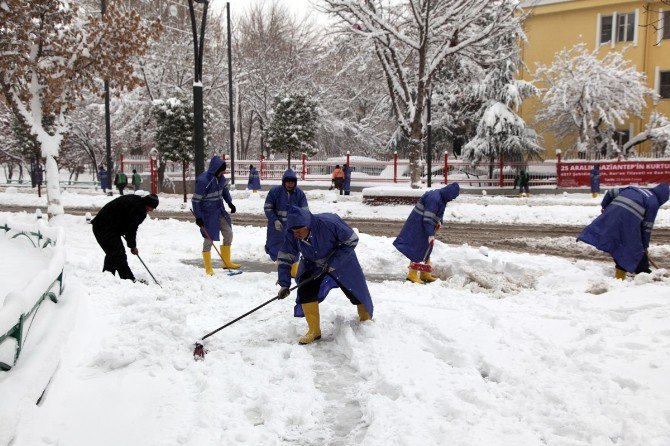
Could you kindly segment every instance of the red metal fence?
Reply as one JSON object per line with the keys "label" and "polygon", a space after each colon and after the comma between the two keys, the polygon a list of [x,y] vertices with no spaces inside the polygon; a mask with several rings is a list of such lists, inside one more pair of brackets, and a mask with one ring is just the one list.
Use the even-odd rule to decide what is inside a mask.
{"label": "red metal fence", "polygon": [[[455,182],[474,187],[512,187],[516,176],[521,169],[529,173],[531,186],[568,187],[588,186],[590,172],[595,162],[600,163],[601,185],[647,184],[670,181],[670,159],[629,161],[615,160],[606,161],[562,160],[559,152],[555,161],[507,162],[503,157],[496,161],[474,164],[457,159],[451,159],[446,152],[441,158],[432,161],[432,178],[435,185]],[[351,172],[352,184],[362,186],[378,183],[408,183],[410,179],[409,159],[399,159],[396,152],[390,160],[377,160],[365,157],[352,156],[348,153],[340,159],[311,160],[305,155],[291,161],[290,166],[296,173],[300,181],[311,181],[330,182],[335,164],[349,164]],[[262,180],[280,180],[289,165],[288,160],[261,159],[237,159],[235,165],[236,184],[246,184],[250,165],[254,165],[258,170]],[[150,176],[152,193],[157,189],[157,162],[155,158],[135,156],[122,156],[120,160],[121,169],[128,172],[133,169]],[[164,176],[179,181],[182,177],[182,164],[167,162]],[[192,164],[186,173],[186,181],[193,181],[195,177]],[[423,165],[422,182],[426,181],[427,173],[424,161]]]}

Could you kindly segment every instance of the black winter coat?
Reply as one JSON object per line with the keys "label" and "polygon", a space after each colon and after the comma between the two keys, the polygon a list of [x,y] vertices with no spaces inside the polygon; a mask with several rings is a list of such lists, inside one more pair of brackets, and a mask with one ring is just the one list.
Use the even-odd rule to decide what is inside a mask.
{"label": "black winter coat", "polygon": [[141,196],[133,195],[125,195],[117,198],[111,201],[101,208],[101,209],[92,221],[92,225],[98,234],[104,233],[106,238],[125,236],[127,247],[132,248],[136,247],[136,234],[138,227],[144,220],[147,214],[146,207]]}

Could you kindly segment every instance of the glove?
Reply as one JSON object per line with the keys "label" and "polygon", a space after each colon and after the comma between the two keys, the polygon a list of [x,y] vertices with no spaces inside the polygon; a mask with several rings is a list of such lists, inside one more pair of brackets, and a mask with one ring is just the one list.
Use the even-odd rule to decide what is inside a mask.
{"label": "glove", "polygon": [[277,299],[283,299],[287,297],[290,293],[290,289],[287,287],[282,287],[279,291],[277,297]]}
{"label": "glove", "polygon": [[135,247],[131,248],[130,250],[133,255],[138,255],[138,249]]}
{"label": "glove", "polygon": [[196,218],[196,223],[199,227],[203,227],[204,225],[204,220],[201,218]]}
{"label": "glove", "polygon": [[282,231],[283,228],[282,225],[281,221],[275,219],[274,226],[277,231]]}
{"label": "glove", "polygon": [[440,225],[439,223],[435,225],[435,229],[436,233],[441,227],[441,223]]}
{"label": "glove", "polygon": [[434,243],[434,241],[435,237],[433,236],[429,236],[428,238],[428,242],[429,244]]}
{"label": "glove", "polygon": [[230,204],[229,205],[230,209],[230,213],[233,214],[236,212],[236,208],[232,203]]}

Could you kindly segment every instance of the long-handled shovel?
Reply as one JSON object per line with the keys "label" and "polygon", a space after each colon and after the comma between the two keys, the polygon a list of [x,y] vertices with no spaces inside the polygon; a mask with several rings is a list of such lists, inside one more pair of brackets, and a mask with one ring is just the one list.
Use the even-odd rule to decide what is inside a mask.
{"label": "long-handled shovel", "polygon": [[[194,360],[203,360],[207,351],[204,347],[203,341],[207,338],[215,334],[221,330],[233,324],[272,302],[278,299],[278,295],[258,306],[244,314],[205,335],[199,340],[195,342],[195,347],[193,353]],[[322,272],[313,276],[289,289],[289,292],[317,279],[326,273],[330,271],[330,270],[327,266]]]}
{"label": "long-handled shovel", "polygon": [[432,272],[432,266],[426,263],[432,251],[434,243],[434,239],[430,242],[423,259],[421,262],[410,262],[410,269],[425,272]]}
{"label": "long-handled shovel", "polygon": [[138,254],[137,257],[143,265],[152,278],[158,286],[162,288],[162,287],[151,272],[145,263]]}

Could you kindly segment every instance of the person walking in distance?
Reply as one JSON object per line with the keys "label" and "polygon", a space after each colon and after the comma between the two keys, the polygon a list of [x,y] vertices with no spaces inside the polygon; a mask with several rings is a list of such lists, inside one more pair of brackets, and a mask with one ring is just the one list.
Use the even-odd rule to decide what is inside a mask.
{"label": "person walking in distance", "polygon": [[249,165],[249,175],[247,189],[252,191],[253,193],[257,193],[261,189],[260,176],[257,169],[253,165]]}
{"label": "person walking in distance", "polygon": [[441,226],[444,213],[447,203],[457,198],[460,192],[460,187],[458,183],[453,183],[440,189],[430,190],[424,193],[415,206],[404,224],[398,236],[392,244],[411,261],[406,280],[420,284],[430,283],[436,280],[428,271],[420,271],[411,267],[414,262],[424,262],[430,264],[430,256],[436,232]]}
{"label": "person walking in distance", "polygon": [[530,181],[529,174],[522,169],[519,173],[515,178],[514,189],[519,188],[519,198],[525,193],[527,197],[530,196],[529,189],[529,183]]}
{"label": "person walking in distance", "polygon": [[124,190],[127,185],[127,177],[125,173],[121,170],[120,169],[115,176],[114,183],[118,190],[120,195],[124,195]]}
{"label": "person walking in distance", "polygon": [[[268,221],[267,225],[265,251],[273,261],[277,261],[278,252],[284,242],[285,224],[289,209],[294,205],[305,210],[309,210],[307,199],[304,193],[297,185],[297,176],[293,170],[289,168],[284,173],[282,177],[282,184],[271,188],[266,198],[264,206],[264,211]],[[291,276],[296,277],[298,266],[298,258],[292,266]]]}
{"label": "person walking in distance", "polygon": [[219,232],[222,236],[220,251],[224,269],[239,269],[240,265],[231,261],[231,246],[233,239],[232,221],[231,217],[224,207],[224,202],[228,204],[231,214],[236,212],[229,189],[229,184],[224,175],[226,163],[220,156],[213,156],[210,162],[208,170],[199,175],[196,179],[195,192],[192,198],[192,205],[197,224],[203,237],[202,257],[206,274],[210,275],[214,274],[211,261],[211,249],[213,242],[219,240]]}
{"label": "person walking in distance", "polygon": [[131,179],[131,183],[133,186],[135,191],[139,190],[142,180],[141,176],[137,173],[136,169],[133,169],[132,172],[133,174]]}
{"label": "person walking in distance", "polygon": [[308,344],[321,338],[319,303],[325,299],[331,289],[340,288],[353,305],[356,305],[360,322],[370,320],[373,315],[373,305],[364,274],[356,256],[355,249],[358,243],[358,235],[338,216],[332,213],[312,214],[307,210],[292,206],[289,210],[286,222],[287,229],[284,235],[284,242],[279,252],[278,283],[281,287],[277,298],[282,299],[289,295],[290,277],[290,270],[298,256],[302,257],[296,282],[305,284],[298,288],[294,316],[305,317],[308,327],[307,333],[298,340],[300,344]]}
{"label": "person walking in distance", "polygon": [[340,195],[342,195],[345,176],[345,172],[341,169],[339,163],[335,168],[332,174],[332,182],[334,187],[339,191]]}
{"label": "person walking in distance", "polygon": [[593,198],[598,198],[600,191],[600,179],[599,164],[594,162],[594,166],[589,175],[590,179],[590,189]]}
{"label": "person walking in distance", "polygon": [[113,275],[118,272],[120,278],[135,281],[135,277],[128,265],[126,253],[121,238],[125,238],[127,246],[135,256],[139,253],[136,241],[136,235],[138,227],[145,219],[147,215],[158,207],[159,200],[156,195],[150,194],[143,197],[136,195],[121,196],[111,201],[101,208],[92,221],[93,233],[98,243],[105,253],[103,271],[110,271]]}
{"label": "person walking in distance", "polygon": [[662,183],[655,187],[650,189],[631,186],[620,189],[614,188],[607,191],[601,203],[601,214],[581,232],[577,239],[611,255],[615,263],[615,278],[624,280],[627,273],[650,273],[648,251],[653,227],[659,208],[668,201],[670,194],[670,186],[666,183]]}

